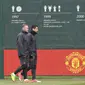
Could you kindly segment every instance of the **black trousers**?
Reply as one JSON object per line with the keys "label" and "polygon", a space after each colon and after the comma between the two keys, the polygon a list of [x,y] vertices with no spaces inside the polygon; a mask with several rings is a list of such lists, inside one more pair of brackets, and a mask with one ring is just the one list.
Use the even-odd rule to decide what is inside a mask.
{"label": "black trousers", "polygon": [[22,56],[18,59],[20,59],[21,66],[16,69],[14,73],[16,74],[22,70],[23,70],[24,75],[23,73],[24,79],[27,79],[27,69],[29,66],[28,60],[29,62],[29,57],[27,56],[23,57],[25,56]]}
{"label": "black trousers", "polygon": [[[32,75],[32,80],[35,79],[36,79],[36,62],[35,64],[36,61],[34,60],[30,60],[29,65]],[[28,71],[29,71],[29,70],[28,69]]]}
{"label": "black trousers", "polygon": [[[28,67],[27,70],[27,71],[31,70],[32,76],[32,80],[35,79],[36,79],[36,69],[37,59],[37,55],[33,56],[35,57],[31,56],[30,56],[27,62]],[[24,75],[25,74],[23,70],[22,75]]]}

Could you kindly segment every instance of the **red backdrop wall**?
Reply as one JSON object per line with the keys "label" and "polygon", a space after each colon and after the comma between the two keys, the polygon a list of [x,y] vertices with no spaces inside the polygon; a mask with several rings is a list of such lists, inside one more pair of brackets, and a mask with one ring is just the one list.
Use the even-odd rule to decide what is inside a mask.
{"label": "red backdrop wall", "polygon": [[[69,71],[66,67],[65,63],[66,55],[67,57],[70,53],[74,52],[78,52],[85,56],[85,50],[80,50],[82,49],[79,50],[75,49],[77,50],[67,49],[64,49],[60,50],[39,50],[37,51],[38,55],[38,59],[37,70],[37,75],[85,75],[85,69],[79,73],[77,74],[75,74]],[[20,64],[17,53],[17,50],[4,50],[4,74],[6,75],[10,75],[10,73],[14,71],[19,65],[20,67]]]}

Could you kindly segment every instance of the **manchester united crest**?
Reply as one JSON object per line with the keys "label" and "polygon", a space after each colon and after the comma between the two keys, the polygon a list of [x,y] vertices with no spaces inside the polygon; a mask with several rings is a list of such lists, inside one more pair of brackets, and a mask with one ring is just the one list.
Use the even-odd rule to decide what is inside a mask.
{"label": "manchester united crest", "polygon": [[73,52],[67,56],[66,57],[65,64],[68,70],[71,71],[71,72],[76,74],[77,73],[81,72],[85,67],[85,55],[84,57],[81,53],[77,52]]}

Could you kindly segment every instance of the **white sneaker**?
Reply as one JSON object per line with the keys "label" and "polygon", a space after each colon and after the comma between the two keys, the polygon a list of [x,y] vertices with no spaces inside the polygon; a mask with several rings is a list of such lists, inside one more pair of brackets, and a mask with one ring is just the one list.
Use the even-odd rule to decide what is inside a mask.
{"label": "white sneaker", "polygon": [[30,80],[26,79],[24,79],[25,84],[26,83],[31,82]]}
{"label": "white sneaker", "polygon": [[33,80],[31,81],[33,82],[39,82],[40,84],[41,81],[35,79]]}

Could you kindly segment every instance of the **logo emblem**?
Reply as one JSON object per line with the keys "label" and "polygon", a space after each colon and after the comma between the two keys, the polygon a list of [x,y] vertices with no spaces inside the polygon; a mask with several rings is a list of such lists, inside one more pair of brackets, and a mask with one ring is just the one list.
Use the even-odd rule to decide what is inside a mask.
{"label": "logo emblem", "polygon": [[65,64],[68,70],[71,71],[71,72],[76,74],[77,73],[81,72],[85,67],[85,56],[84,56],[78,52],[73,52],[67,56],[66,57]]}

